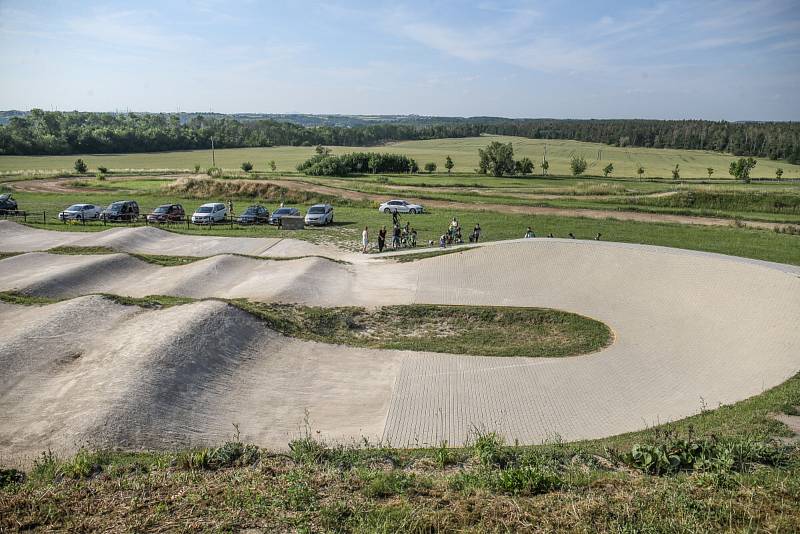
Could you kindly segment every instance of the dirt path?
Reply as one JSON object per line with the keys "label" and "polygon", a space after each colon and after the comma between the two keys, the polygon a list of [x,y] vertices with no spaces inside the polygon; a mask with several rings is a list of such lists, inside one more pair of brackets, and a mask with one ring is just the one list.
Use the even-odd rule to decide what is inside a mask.
{"label": "dirt path", "polygon": [[[583,217],[597,219],[610,219],[626,221],[691,224],[709,226],[730,226],[735,223],[732,219],[708,217],[699,217],[669,214],[604,210],[598,209],[577,209],[486,203],[475,204],[463,202],[422,199],[407,196],[406,200],[430,207],[459,210],[482,211],[491,211],[520,214],[561,216],[566,217]],[[355,200],[386,201],[387,195],[366,193],[292,180],[269,180],[265,181],[291,189],[298,189]],[[785,223],[775,223],[756,221],[740,221],[743,225],[754,228],[771,229],[785,226]]]}
{"label": "dirt path", "polygon": [[[564,208],[486,203],[474,203],[406,197],[407,200],[431,207],[456,210],[477,211],[490,211],[519,214],[606,219],[652,223],[673,223],[712,226],[732,226],[735,220],[724,218],[678,215],[672,214],[592,209]],[[387,195],[383,194],[361,192],[343,188],[316,184],[301,180],[272,179],[268,180],[253,180],[258,182],[275,184],[290,190],[302,190],[354,200],[366,200],[380,202],[387,200]],[[73,186],[69,184],[74,178],[55,179],[9,182],[2,184],[16,191],[57,193],[100,192],[101,190]],[[740,222],[746,227],[772,230],[786,226],[786,223],[775,223],[749,220]],[[114,182],[122,182],[133,179],[141,179],[141,176],[119,176],[108,179]],[[146,178],[171,180],[190,175],[164,175]],[[436,189],[444,191],[451,188]]]}

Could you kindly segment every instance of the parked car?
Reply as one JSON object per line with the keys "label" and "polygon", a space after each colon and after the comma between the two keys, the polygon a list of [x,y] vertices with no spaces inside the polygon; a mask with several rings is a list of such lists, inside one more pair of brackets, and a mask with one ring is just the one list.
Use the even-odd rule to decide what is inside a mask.
{"label": "parked car", "polygon": [[91,220],[98,219],[102,210],[100,207],[92,204],[75,204],[70,206],[58,214],[58,218],[63,221],[70,220]]}
{"label": "parked car", "polygon": [[183,220],[185,216],[185,211],[181,204],[167,204],[156,207],[151,213],[147,215],[147,221],[156,223],[167,222],[171,222]]}
{"label": "parked car", "polygon": [[199,207],[193,214],[190,221],[194,224],[212,224],[224,221],[227,213],[227,207],[222,203],[206,203]]}
{"label": "parked car", "polygon": [[394,212],[415,214],[424,212],[423,206],[410,203],[404,200],[391,200],[381,204],[378,211],[385,213],[390,213]]}
{"label": "parked car", "polygon": [[128,200],[114,202],[101,212],[100,218],[109,221],[131,221],[137,219],[140,213],[138,204],[136,201]]}
{"label": "parked car", "polygon": [[280,219],[284,216],[299,216],[300,214],[299,209],[292,207],[282,207],[275,210],[272,215],[269,219],[269,224],[276,225],[280,224]]}
{"label": "parked car", "polygon": [[306,225],[326,225],[333,222],[333,207],[328,204],[318,204],[310,207],[305,217],[304,221]]}
{"label": "parked car", "polygon": [[248,207],[237,219],[238,224],[267,224],[269,221],[270,215],[268,211],[265,207],[258,205],[254,205]]}
{"label": "parked car", "polygon": [[4,213],[18,210],[18,205],[16,201],[11,196],[11,194],[2,194],[0,197],[0,213]]}

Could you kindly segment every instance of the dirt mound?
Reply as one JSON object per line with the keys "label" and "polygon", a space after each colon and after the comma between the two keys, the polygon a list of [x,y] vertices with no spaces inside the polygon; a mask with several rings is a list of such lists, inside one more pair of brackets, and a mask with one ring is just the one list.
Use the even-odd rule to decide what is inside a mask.
{"label": "dirt mound", "polygon": [[[0,325],[15,316],[19,335],[29,335],[47,323],[46,338],[23,342],[20,336],[0,344],[0,358],[4,371],[0,396],[0,455],[16,458],[43,450],[74,451],[79,445],[138,447],[190,446],[218,442],[232,435],[234,422],[239,424],[245,439],[282,446],[302,429],[305,408],[311,411],[317,428],[338,439],[361,434],[374,438],[380,434],[398,355],[297,342],[274,333],[254,317],[222,302],[209,301],[150,311],[116,304],[100,297],[86,297],[58,304],[29,308],[0,304]],[[340,391],[354,392],[341,399]]]}
{"label": "dirt mound", "polygon": [[271,201],[280,201],[292,203],[307,203],[313,201],[333,201],[337,197],[322,195],[316,192],[291,189],[270,182],[251,180],[219,179],[196,177],[183,177],[162,187],[163,192],[196,199],[241,198],[261,199]]}

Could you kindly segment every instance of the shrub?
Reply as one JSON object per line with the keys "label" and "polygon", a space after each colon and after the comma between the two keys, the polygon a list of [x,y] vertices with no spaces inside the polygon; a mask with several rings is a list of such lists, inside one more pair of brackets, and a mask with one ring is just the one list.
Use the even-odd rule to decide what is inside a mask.
{"label": "shrub", "polygon": [[102,172],[98,172],[97,174],[96,172],[95,178],[99,181],[104,181],[106,180],[106,176]]}
{"label": "shrub", "polygon": [[415,172],[419,168],[414,160],[404,155],[398,154],[386,154],[358,152],[340,155],[316,154],[297,166],[297,170],[308,175],[321,176],[345,176],[352,173],[402,173]]}
{"label": "shrub", "polygon": [[99,172],[104,174],[108,172],[108,168],[104,166],[98,166],[98,168],[97,168]]}
{"label": "shrub", "polygon": [[200,172],[200,170],[201,166],[199,164],[195,164],[194,167],[194,173],[196,174]]}
{"label": "shrub", "polygon": [[81,159],[79,157],[74,163],[74,168],[77,172],[82,174],[87,172],[88,168],[87,164]]}
{"label": "shrub", "polygon": [[207,175],[213,178],[218,178],[222,176],[222,171],[220,168],[216,167],[209,167],[206,172]]}
{"label": "shrub", "polygon": [[431,173],[435,172],[437,168],[437,164],[433,162],[429,162],[424,165],[425,172]]}
{"label": "shrub", "polygon": [[247,161],[241,164],[241,169],[246,172],[249,172],[253,170],[253,165],[251,162]]}
{"label": "shrub", "polygon": [[585,158],[581,156],[573,155],[570,160],[570,165],[571,171],[573,176],[578,176],[584,173],[588,166]]}
{"label": "shrub", "polygon": [[523,157],[523,158],[515,162],[515,173],[525,175],[533,173],[534,169],[534,165],[532,161],[527,157]]}

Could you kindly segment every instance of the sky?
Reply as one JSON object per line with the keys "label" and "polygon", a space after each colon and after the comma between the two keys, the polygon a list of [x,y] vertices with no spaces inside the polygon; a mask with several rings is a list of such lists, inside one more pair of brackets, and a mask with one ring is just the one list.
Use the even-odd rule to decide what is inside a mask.
{"label": "sky", "polygon": [[0,0],[0,109],[172,111],[351,114],[397,114],[573,118],[626,118],[740,120],[800,120],[800,0],[548,1],[337,1],[140,0],[135,2]]}

